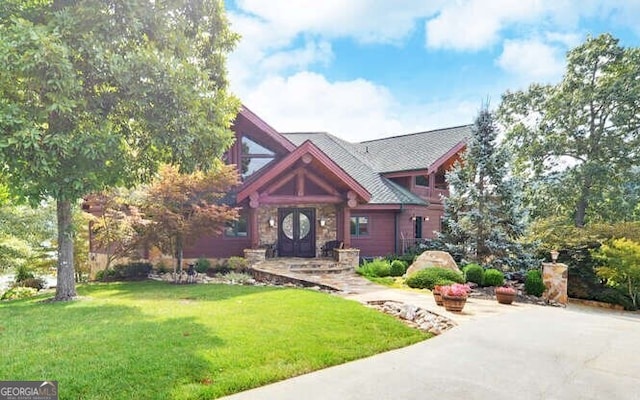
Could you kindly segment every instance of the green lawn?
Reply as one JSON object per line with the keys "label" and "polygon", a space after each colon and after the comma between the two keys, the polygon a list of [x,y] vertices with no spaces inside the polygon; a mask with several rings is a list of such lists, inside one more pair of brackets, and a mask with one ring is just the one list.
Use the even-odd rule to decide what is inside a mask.
{"label": "green lawn", "polygon": [[353,302],[315,291],[263,287],[213,285],[171,285],[158,282],[83,285],[77,289],[83,300],[65,303],[43,303],[36,299],[0,303],[0,380],[58,380],[61,399],[207,399],[221,396],[414,343],[427,338],[426,334],[409,328],[393,318]]}

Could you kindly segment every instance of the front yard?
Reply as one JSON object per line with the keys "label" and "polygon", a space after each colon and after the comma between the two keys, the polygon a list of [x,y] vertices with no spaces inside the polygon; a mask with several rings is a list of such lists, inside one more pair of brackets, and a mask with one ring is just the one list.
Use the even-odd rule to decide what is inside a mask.
{"label": "front yard", "polygon": [[223,285],[194,285],[176,286],[158,282],[88,284],[77,289],[82,300],[66,303],[41,303],[42,298],[0,303],[0,380],[59,380],[60,398],[107,399],[180,399],[214,398],[425,340],[429,335],[407,327],[393,318],[349,300],[309,290]]}

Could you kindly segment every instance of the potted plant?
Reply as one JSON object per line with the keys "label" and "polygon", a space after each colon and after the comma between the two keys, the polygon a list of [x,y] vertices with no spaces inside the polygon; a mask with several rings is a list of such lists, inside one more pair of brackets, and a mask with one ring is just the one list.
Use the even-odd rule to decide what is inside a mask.
{"label": "potted plant", "polygon": [[511,287],[503,286],[495,288],[495,294],[498,302],[502,304],[512,304],[515,299],[516,294],[516,290]]}
{"label": "potted plant", "polygon": [[442,287],[441,289],[443,304],[447,311],[458,312],[462,311],[467,299],[470,288],[466,285],[457,283],[449,286]]}
{"label": "potted plant", "polygon": [[435,285],[433,291],[432,291],[434,298],[435,301],[438,306],[443,306],[442,293],[442,291],[443,285]]}

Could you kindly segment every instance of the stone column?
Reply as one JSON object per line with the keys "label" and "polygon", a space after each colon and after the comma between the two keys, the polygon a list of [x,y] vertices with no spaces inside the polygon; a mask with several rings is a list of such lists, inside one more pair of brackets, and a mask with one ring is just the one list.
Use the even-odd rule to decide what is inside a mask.
{"label": "stone column", "polygon": [[543,282],[546,288],[545,292],[543,294],[543,298],[548,302],[558,303],[566,306],[568,302],[567,286],[568,278],[568,267],[566,264],[558,263],[543,263]]}
{"label": "stone column", "polygon": [[360,250],[358,249],[348,248],[350,249],[335,249],[334,252],[337,261],[339,265],[344,266],[351,266],[354,270],[358,267],[359,263],[359,254]]}
{"label": "stone column", "polygon": [[266,259],[266,249],[244,249],[244,256],[250,266],[252,266]]}

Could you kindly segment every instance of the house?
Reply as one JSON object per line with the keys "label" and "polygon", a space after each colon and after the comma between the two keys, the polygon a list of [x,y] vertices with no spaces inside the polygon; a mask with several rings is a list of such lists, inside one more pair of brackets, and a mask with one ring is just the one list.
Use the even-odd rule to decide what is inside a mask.
{"label": "house", "polygon": [[471,131],[470,125],[397,136],[357,143],[347,142],[328,133],[279,133],[246,107],[242,107],[233,127],[237,140],[225,156],[228,163],[237,165],[242,182],[235,192],[234,202],[241,208],[241,219],[227,227],[222,237],[203,237],[185,251],[185,258],[224,258],[243,255],[244,250],[272,246],[280,257],[318,257],[325,242],[333,240],[343,241],[345,248],[358,248],[362,258],[402,252],[417,241],[431,237],[440,230],[443,211],[442,197],[448,194],[445,172],[460,158]]}

